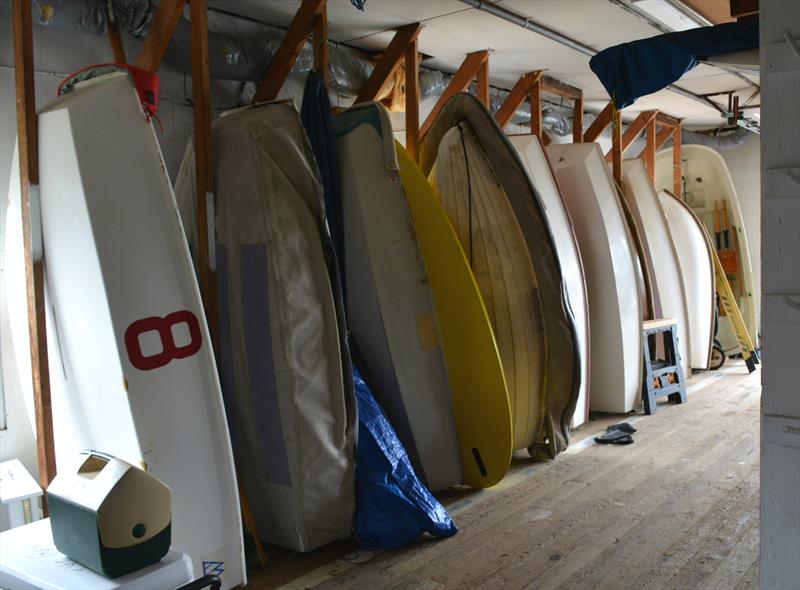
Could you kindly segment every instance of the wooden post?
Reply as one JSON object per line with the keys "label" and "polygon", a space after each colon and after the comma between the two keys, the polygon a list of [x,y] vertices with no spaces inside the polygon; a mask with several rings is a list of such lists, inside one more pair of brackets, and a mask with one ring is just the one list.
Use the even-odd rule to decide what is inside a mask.
{"label": "wooden post", "polygon": [[[418,22],[398,29],[389,45],[375,65],[372,73],[359,92],[354,103],[373,101],[380,95],[400,64],[400,60],[405,56],[408,79],[408,61],[410,46],[413,42],[416,51],[416,41],[421,30],[421,26]],[[419,57],[415,55],[413,59],[418,63]]]}
{"label": "wooden post", "polygon": [[326,0],[303,0],[267,70],[257,90],[255,97],[255,102],[262,102],[274,100],[280,91],[307,39],[312,30],[315,20],[318,16],[326,13]]}
{"label": "wooden post", "polygon": [[182,16],[186,0],[162,0],[159,4],[152,24],[140,49],[135,62],[135,66],[152,71],[157,70],[165,53],[175,28]]}
{"label": "wooden post", "polygon": [[412,158],[418,162],[419,152],[419,106],[420,100],[419,77],[419,63],[418,42],[416,37],[408,44],[405,55],[405,67],[406,85],[405,108],[406,148]]}
{"label": "wooden post", "polygon": [[420,129],[420,140],[422,140],[441,110],[450,98],[456,94],[465,91],[469,86],[472,80],[476,78],[482,65],[488,58],[488,50],[483,50],[468,54],[454,75],[445,91],[439,98]]}
{"label": "wooden post", "polygon": [[594,142],[604,130],[612,121],[612,115],[614,110],[613,103],[609,102],[606,106],[591,124],[584,134],[583,141],[586,142]]}
{"label": "wooden post", "polygon": [[118,25],[110,1],[107,5],[107,26],[109,43],[111,47],[114,60],[116,63],[127,64],[127,59],[122,42]]}
{"label": "wooden post", "polygon": [[197,253],[200,290],[212,340],[216,349],[217,343],[217,316],[215,307],[214,284],[210,266],[208,209],[209,195],[213,193],[213,172],[210,103],[210,86],[208,61],[207,0],[190,0],[191,18],[191,36],[192,80],[194,111],[194,132],[195,156],[197,228]]}
{"label": "wooden post", "polygon": [[581,143],[583,140],[583,98],[582,97],[574,99],[573,129],[573,143]]}
{"label": "wooden post", "polygon": [[[39,174],[38,165],[38,131],[34,87],[31,2],[27,0],[13,0],[13,31],[18,147],[20,174],[20,195],[23,230],[23,251],[26,283],[30,348],[37,444],[39,483],[44,490],[55,476],[56,470],[48,359],[41,236],[32,234],[41,223],[31,215],[31,194],[38,195]],[[46,495],[43,499],[43,510],[47,515]]]}
{"label": "wooden post", "polygon": [[622,170],[621,166],[622,156],[621,112],[621,111],[612,105],[612,147],[610,152],[612,156],[613,177],[620,186],[622,185]]}
{"label": "wooden post", "polygon": [[330,81],[329,66],[328,29],[327,8],[324,4],[321,11],[315,18],[313,22],[313,32],[312,39],[314,56],[313,63],[314,68],[322,75],[325,86],[328,87]]}
{"label": "wooden post", "polygon": [[682,146],[681,131],[681,124],[675,126],[673,132],[673,193],[683,199],[682,180],[682,163],[681,150]]}
{"label": "wooden post", "polygon": [[476,82],[476,94],[479,99],[488,110],[490,107],[490,90],[488,66],[488,60],[487,58],[480,66],[477,73]]}
{"label": "wooden post", "polygon": [[542,118],[541,95],[541,77],[539,77],[532,86],[530,96],[531,130],[531,134],[536,136],[542,141]]}
{"label": "wooden post", "polygon": [[655,157],[656,149],[655,145],[656,139],[656,120],[654,116],[648,122],[646,126],[646,145],[642,153],[642,157],[652,181],[655,182]]}

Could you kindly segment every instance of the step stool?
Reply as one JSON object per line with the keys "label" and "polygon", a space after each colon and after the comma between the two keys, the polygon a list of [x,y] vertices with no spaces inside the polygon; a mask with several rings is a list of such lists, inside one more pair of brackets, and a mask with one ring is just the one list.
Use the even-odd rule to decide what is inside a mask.
{"label": "step stool", "polygon": [[[656,401],[658,397],[667,396],[670,402],[685,403],[687,398],[678,344],[677,322],[671,318],[643,321],[643,404],[645,414],[650,415],[655,413],[657,408]],[[664,359],[656,358],[656,341],[658,334],[662,334],[663,340]]]}

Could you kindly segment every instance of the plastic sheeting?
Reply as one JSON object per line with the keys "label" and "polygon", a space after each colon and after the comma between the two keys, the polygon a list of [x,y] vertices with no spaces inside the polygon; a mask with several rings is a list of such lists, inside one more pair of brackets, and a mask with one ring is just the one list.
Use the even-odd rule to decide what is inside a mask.
{"label": "plastic sheeting", "polygon": [[425,532],[437,537],[449,537],[457,533],[457,527],[446,510],[421,482],[416,475],[404,448],[362,377],[354,366],[353,374],[359,417],[359,439],[357,447],[357,508],[355,522],[356,535],[363,549],[373,550],[401,548],[417,541]]}
{"label": "plastic sheeting", "polygon": [[696,66],[701,58],[759,48],[759,24],[757,19],[742,21],[660,35],[610,47],[598,53],[590,59],[590,67],[600,80],[617,107],[621,109],[634,103],[637,98],[665,88],[680,78],[685,73]]}

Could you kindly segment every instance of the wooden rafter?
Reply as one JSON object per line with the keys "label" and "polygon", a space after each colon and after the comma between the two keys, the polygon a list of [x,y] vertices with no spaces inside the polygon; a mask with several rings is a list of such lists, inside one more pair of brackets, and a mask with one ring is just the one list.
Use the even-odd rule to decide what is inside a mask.
{"label": "wooden rafter", "polygon": [[469,86],[472,80],[476,78],[480,69],[487,63],[489,54],[488,50],[483,50],[468,54],[454,75],[448,86],[438,100],[423,124],[420,130],[420,140],[422,140],[441,110],[449,99],[455,95],[466,90]]}
{"label": "wooden rafter", "polygon": [[312,33],[317,16],[327,19],[326,10],[326,0],[302,0],[300,7],[294,17],[257,90],[255,97],[255,102],[263,102],[272,100],[276,98],[295,63],[308,37]]}
{"label": "wooden rafter", "polygon": [[328,30],[327,9],[318,14],[315,18],[312,25],[313,31],[312,35],[313,47],[313,61],[314,69],[320,73],[323,78],[326,88],[329,84],[329,59],[328,36]]}
{"label": "wooden rafter", "polygon": [[673,127],[662,127],[658,132],[656,136],[655,143],[655,149],[657,150],[661,148],[673,135],[675,128]]}
{"label": "wooden rafter", "polygon": [[[39,181],[38,158],[38,129],[35,102],[33,59],[31,2],[27,0],[14,0],[12,7],[18,146],[18,155],[20,170],[20,195],[23,231],[23,251],[26,283],[30,345],[39,476],[39,484],[45,489],[56,474],[56,470],[47,342],[44,285],[44,271],[41,247],[41,236],[34,236],[32,231],[40,225],[31,215],[31,193],[37,191]],[[34,250],[34,241],[40,246]],[[43,508],[47,514],[46,499]]]}
{"label": "wooden rafter", "polygon": [[419,150],[419,105],[420,101],[419,72],[420,60],[418,50],[418,41],[416,37],[407,45],[405,58],[406,82],[405,114],[406,136],[406,148],[413,159],[418,162]]}
{"label": "wooden rafter", "polygon": [[583,93],[581,89],[549,76],[543,75],[541,79],[542,92],[553,94],[572,100],[582,99]]}
{"label": "wooden rafter", "polygon": [[540,79],[542,71],[533,71],[522,75],[517,81],[496,113],[495,118],[500,127],[504,127],[510,120],[514,113],[523,103],[529,96],[536,81]]}
{"label": "wooden rafter", "polygon": [[410,45],[417,40],[422,27],[418,22],[398,28],[388,47],[382,54],[371,75],[360,90],[355,102],[357,103],[375,100],[380,95],[400,64],[400,60],[408,55],[407,51]]}
{"label": "wooden rafter", "polygon": [[186,0],[162,0],[159,4],[154,18],[143,44],[138,53],[135,64],[138,67],[151,71],[156,71],[162,60],[173,33],[182,15]]}
{"label": "wooden rafter", "polygon": [[[621,138],[620,153],[623,153],[641,134],[645,129],[651,120],[655,118],[657,111],[643,111],[632,121],[625,131]],[[613,154],[613,150],[606,153],[606,160],[611,162]]]}
{"label": "wooden rafter", "polygon": [[588,128],[584,134],[583,139],[584,142],[594,142],[610,123],[612,123],[612,116],[614,108],[613,103],[609,102]]}

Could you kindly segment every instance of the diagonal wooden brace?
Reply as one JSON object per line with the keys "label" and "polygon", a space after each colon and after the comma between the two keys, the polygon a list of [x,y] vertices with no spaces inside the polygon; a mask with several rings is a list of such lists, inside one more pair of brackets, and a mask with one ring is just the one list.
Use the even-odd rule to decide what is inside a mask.
{"label": "diagonal wooden brace", "polygon": [[303,0],[267,70],[255,94],[255,102],[263,102],[272,100],[276,98],[295,63],[308,37],[314,31],[318,16],[326,19],[326,0]]}
{"label": "diagonal wooden brace", "polygon": [[[476,78],[481,70],[487,67],[489,54],[488,50],[482,50],[468,54],[454,75],[450,83],[435,105],[423,124],[420,130],[420,141],[422,140],[441,110],[450,98],[457,94],[466,90],[469,86],[472,80]],[[484,85],[488,90],[488,75],[486,75]],[[480,88],[483,84],[479,84],[479,97],[481,93]]]}
{"label": "diagonal wooden brace", "polygon": [[135,66],[151,71],[156,71],[161,62],[177,25],[182,16],[186,0],[162,0],[159,4],[152,24],[136,59]]}
{"label": "diagonal wooden brace", "polygon": [[372,73],[361,89],[355,101],[356,104],[362,102],[373,101],[380,95],[400,64],[401,59],[405,57],[407,50],[417,39],[422,27],[418,22],[398,29],[389,45],[381,56]]}

